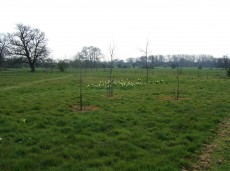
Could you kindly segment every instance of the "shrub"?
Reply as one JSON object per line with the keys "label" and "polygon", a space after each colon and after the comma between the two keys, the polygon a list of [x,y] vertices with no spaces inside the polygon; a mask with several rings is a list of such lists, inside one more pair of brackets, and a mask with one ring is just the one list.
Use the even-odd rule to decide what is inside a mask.
{"label": "shrub", "polygon": [[230,66],[227,71],[227,74],[230,78]]}
{"label": "shrub", "polygon": [[60,71],[63,72],[68,68],[68,63],[64,61],[62,61],[62,60],[58,62],[57,66]]}

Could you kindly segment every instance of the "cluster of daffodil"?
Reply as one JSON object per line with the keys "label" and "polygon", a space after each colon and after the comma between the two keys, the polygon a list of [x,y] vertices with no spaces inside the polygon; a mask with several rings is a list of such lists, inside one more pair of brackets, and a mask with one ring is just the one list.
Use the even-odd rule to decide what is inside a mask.
{"label": "cluster of daffodil", "polygon": [[88,88],[93,88],[100,89],[109,88],[111,85],[115,87],[116,88],[126,89],[130,89],[138,86],[142,86],[145,84],[140,80],[142,79],[138,79],[138,81],[134,82],[132,82],[127,79],[127,81],[125,81],[121,79],[122,80],[118,80],[110,81],[111,80],[105,81],[101,81],[97,84],[92,84],[85,86]]}
{"label": "cluster of daffodil", "polygon": [[160,84],[164,83],[168,84],[168,82],[164,80],[156,80],[155,83],[156,84],[162,83]]}

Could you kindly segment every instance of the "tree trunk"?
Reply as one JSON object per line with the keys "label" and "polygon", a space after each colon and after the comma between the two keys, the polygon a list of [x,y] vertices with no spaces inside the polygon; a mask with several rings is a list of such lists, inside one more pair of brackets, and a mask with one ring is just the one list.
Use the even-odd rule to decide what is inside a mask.
{"label": "tree trunk", "polygon": [[79,69],[80,75],[79,73],[80,79],[80,83],[79,88],[80,86],[80,93],[79,91],[80,95],[80,109],[82,112],[83,108],[83,101],[82,88],[82,74],[81,61],[80,61],[79,65]]}
{"label": "tree trunk", "polygon": [[177,89],[176,96],[176,100],[179,100],[179,74],[177,77]]}
{"label": "tree trunk", "polygon": [[34,64],[30,64],[31,72],[35,72],[35,65]]}
{"label": "tree trunk", "polygon": [[146,80],[148,84],[149,78],[148,67],[146,70]]}
{"label": "tree trunk", "polygon": [[176,100],[179,100],[179,92],[180,90],[179,91],[180,86],[179,83],[180,85],[179,78],[179,72],[178,63],[177,65],[177,87],[176,96]]}

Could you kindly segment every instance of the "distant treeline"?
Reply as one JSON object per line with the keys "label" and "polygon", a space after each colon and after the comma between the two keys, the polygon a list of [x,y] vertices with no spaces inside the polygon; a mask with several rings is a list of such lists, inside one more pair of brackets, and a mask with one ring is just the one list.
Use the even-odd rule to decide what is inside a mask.
{"label": "distant treeline", "polygon": [[[168,56],[160,55],[152,55],[148,57],[148,63],[147,68],[162,67],[167,67],[176,68],[177,66],[182,67],[196,67],[200,69],[205,68],[220,68],[227,69],[230,65],[230,59],[226,56],[218,58],[208,55],[166,55]],[[41,67],[47,69],[59,69],[64,72],[67,68],[77,68],[81,65],[82,68],[109,68],[111,65],[111,61],[103,61],[102,58],[98,58],[91,60],[83,57],[79,58],[79,55],[72,60],[67,59],[63,60],[56,60],[49,58],[44,59],[36,61],[36,68]],[[127,60],[115,59],[113,60],[112,65],[114,68],[146,68],[146,56],[139,57],[135,57],[126,59]],[[6,58],[1,64],[1,68],[19,68],[28,67],[30,66],[19,59],[21,58]],[[81,64],[80,62],[81,59]]]}
{"label": "distant treeline", "polygon": [[84,67],[85,68],[147,68],[162,67],[170,67],[174,68],[179,67],[197,67],[200,69],[204,67],[209,68],[222,68],[226,69],[230,67],[230,61],[228,56],[226,55],[218,58],[213,56],[204,54],[200,55],[190,55],[186,54],[168,55],[148,55],[148,43],[144,52],[145,56],[136,57],[132,57],[125,60],[118,59],[114,59],[113,54],[114,48],[110,49],[110,61],[104,60],[104,56],[100,48],[92,46],[87,46],[83,47],[81,51],[74,56],[72,60],[56,60],[49,58],[50,50],[47,45],[47,40],[45,36],[45,33],[36,28],[34,28],[28,25],[20,24],[16,24],[16,32],[10,33],[0,33],[0,71],[9,68],[15,68],[30,67],[31,72],[35,72],[35,68],[41,67],[52,70],[56,68],[63,72],[69,67],[74,68]]}

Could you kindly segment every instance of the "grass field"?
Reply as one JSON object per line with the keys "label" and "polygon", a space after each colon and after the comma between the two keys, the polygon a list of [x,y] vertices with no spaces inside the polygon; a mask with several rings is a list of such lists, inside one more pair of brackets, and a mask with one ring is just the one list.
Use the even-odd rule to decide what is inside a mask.
{"label": "grass field", "polygon": [[[177,84],[175,70],[168,68],[157,68],[149,71],[149,83],[145,83],[145,69],[114,69],[113,73],[115,80],[119,81],[135,83],[139,81],[141,85],[130,87],[114,86],[114,97],[108,97],[106,88],[98,88],[91,86],[109,80],[109,70],[84,70],[83,79],[83,97],[84,111],[78,111],[79,101],[79,72],[74,70],[65,73],[55,72],[41,72],[32,73],[25,71],[12,71],[0,72],[0,170],[101,170],[128,170],[132,171],[139,170],[174,170],[189,169],[198,161],[203,144],[209,144],[211,137],[215,136],[218,125],[230,116],[230,95],[229,79],[225,78],[225,70],[195,69],[180,69],[180,99],[175,101],[175,95]],[[223,160],[223,170],[229,169]]]}

